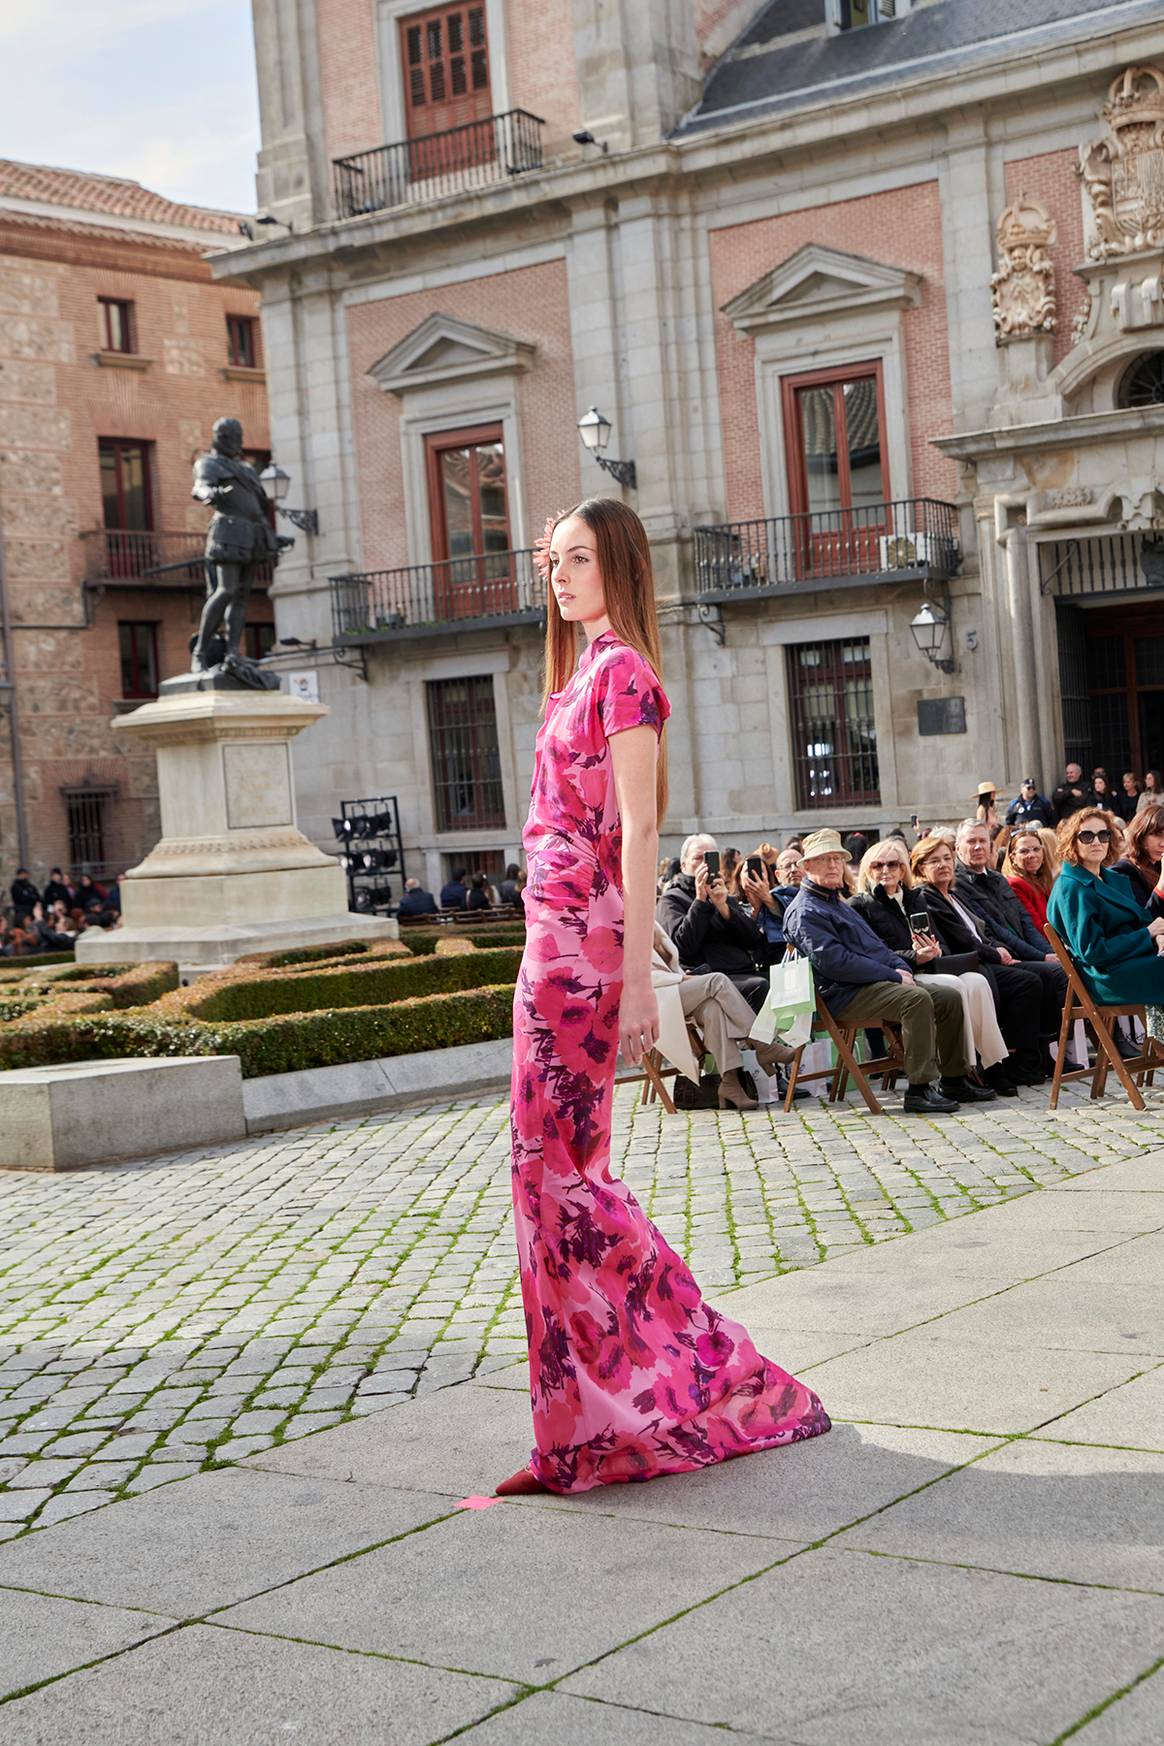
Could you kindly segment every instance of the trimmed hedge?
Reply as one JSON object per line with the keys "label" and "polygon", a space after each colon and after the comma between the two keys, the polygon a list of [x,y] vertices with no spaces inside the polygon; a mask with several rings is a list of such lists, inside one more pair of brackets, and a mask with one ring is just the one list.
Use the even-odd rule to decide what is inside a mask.
{"label": "trimmed hedge", "polygon": [[463,930],[450,926],[433,929],[411,927],[401,933],[401,941],[415,955],[426,956],[434,953],[437,942],[451,938],[464,938],[475,944],[479,941],[485,942],[479,949],[496,946],[524,946],[527,931],[522,924],[510,922],[476,924]]}

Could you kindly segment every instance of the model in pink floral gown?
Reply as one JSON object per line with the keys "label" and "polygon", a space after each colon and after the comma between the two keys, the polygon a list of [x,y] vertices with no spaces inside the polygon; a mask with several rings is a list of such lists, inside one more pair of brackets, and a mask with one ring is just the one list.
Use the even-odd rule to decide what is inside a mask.
{"label": "model in pink floral gown", "polygon": [[564,1493],[688,1470],[826,1432],[831,1423],[815,1393],[758,1353],[745,1331],[703,1301],[694,1277],[610,1169],[612,1095],[618,1048],[623,956],[620,823],[607,739],[620,731],[651,724],[659,734],[671,706],[652,667],[610,629],[589,642],[565,690],[551,695],[537,739],[531,806],[523,837],[530,876],[524,894],[528,933],[515,996],[511,1115],[515,1220],[528,1340],[535,1445],[529,1471],[548,1490]]}

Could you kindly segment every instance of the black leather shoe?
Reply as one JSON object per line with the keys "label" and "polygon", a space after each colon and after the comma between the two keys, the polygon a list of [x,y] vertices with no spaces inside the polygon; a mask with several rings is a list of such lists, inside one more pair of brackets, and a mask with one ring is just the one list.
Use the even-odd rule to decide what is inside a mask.
{"label": "black leather shoe", "polygon": [[1041,1086],[1044,1081],[1044,1074],[1040,1066],[1021,1066],[1013,1055],[1005,1065],[1004,1069],[1008,1078],[1017,1086]]}
{"label": "black leather shoe", "polygon": [[932,1116],[957,1112],[960,1103],[956,1099],[943,1095],[935,1085],[909,1085],[904,1097],[903,1108],[905,1113],[913,1113]]}
{"label": "black leather shoe", "polygon": [[961,1076],[952,1078],[944,1077],[939,1080],[939,1090],[940,1094],[959,1103],[983,1103],[997,1100],[997,1092],[987,1087],[974,1084],[966,1078]]}
{"label": "black leather shoe", "polygon": [[[782,1101],[787,1094],[788,1084],[788,1076],[781,1068],[776,1075],[779,1096]],[[802,1085],[798,1083],[793,1094],[793,1101],[805,1099],[813,1095],[809,1087]]]}
{"label": "black leather shoe", "polygon": [[1017,1096],[1017,1087],[1002,1064],[1002,1062],[984,1070],[984,1077],[988,1085],[996,1092],[999,1097],[1008,1098]]}

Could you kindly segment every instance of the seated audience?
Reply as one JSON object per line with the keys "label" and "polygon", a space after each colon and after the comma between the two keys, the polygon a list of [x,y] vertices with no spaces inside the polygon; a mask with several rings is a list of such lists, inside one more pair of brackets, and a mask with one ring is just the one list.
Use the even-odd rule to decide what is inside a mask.
{"label": "seated audience", "polygon": [[1152,917],[1164,916],[1164,804],[1137,813],[1127,826],[1125,845],[1121,857],[1113,862],[1112,871],[1125,875],[1137,899]]}
{"label": "seated audience", "polygon": [[470,911],[486,910],[493,907],[492,893],[484,872],[478,871],[472,875],[470,887],[467,893],[466,906]]}
{"label": "seated audience", "polygon": [[31,916],[26,923],[27,930],[35,936],[35,947],[36,951],[51,952],[72,950],[75,935],[57,930],[52,919],[46,915],[42,904],[38,903],[34,908]]}
{"label": "seated audience", "polygon": [[101,910],[105,904],[105,892],[88,873],[81,873],[77,897],[78,906],[87,914]]}
{"label": "seated audience", "polygon": [[1048,918],[1071,955],[1088,990],[1100,1005],[1144,1004],[1148,1036],[1164,1046],[1164,958],[1160,953],[1164,934],[1164,916],[1149,917],[1125,876],[1111,868],[1113,856],[1111,817],[1106,811],[1086,808],[1062,822],[1058,831],[1063,864],[1049,901]]}
{"label": "seated audience", "polygon": [[1047,900],[1054,881],[1054,873],[1048,865],[1047,855],[1041,832],[1037,826],[1017,827],[1012,835],[1003,860],[1002,872],[1026,910],[1034,927],[1041,936],[1046,919]]}
{"label": "seated audience", "polygon": [[1146,771],[1143,788],[1137,800],[1137,810],[1141,811],[1164,804],[1164,782],[1159,771],[1153,769]]}
{"label": "seated audience", "polygon": [[740,1044],[753,1048],[763,1073],[776,1074],[780,1065],[791,1060],[796,1051],[777,1040],[767,1045],[747,1043],[755,1012],[733,981],[721,971],[702,974],[681,970],[677,945],[656,921],[651,964],[652,980],[662,1010],[665,999],[678,998],[684,1021],[691,1019],[697,1026],[720,1074],[718,1097],[719,1108],[753,1109],[759,1106],[739,1078],[742,1059]]}
{"label": "seated audience", "polygon": [[769,989],[767,966],[771,962],[766,937],[739,898],[729,896],[721,874],[712,879],[706,865],[706,852],[718,849],[714,838],[702,832],[690,835],[681,846],[680,870],[659,899],[655,917],[677,947],[682,968],[701,973],[719,970],[730,978],[756,1013],[764,1003]]}
{"label": "seated audience", "polygon": [[30,914],[35,904],[40,901],[40,894],[30,878],[27,867],[19,867],[10,888],[11,900],[16,915]]}
{"label": "seated audience", "polygon": [[886,946],[861,915],[842,896],[849,854],[836,831],[826,829],[809,834],[803,845],[804,879],[784,918],[787,937],[812,964],[818,994],[835,1017],[845,1025],[888,1021],[901,1025],[907,1081],[905,1112],[932,1115],[956,1111],[968,1087],[964,1077],[972,1062],[959,993],[940,985],[927,988],[916,982],[906,959]]}
{"label": "seated audience", "polygon": [[1051,1071],[1050,1043],[1058,1037],[1067,980],[1047,942],[1036,929],[1018,897],[1001,874],[989,867],[991,848],[986,828],[967,818],[958,828],[956,839],[957,860],[956,893],[959,901],[985,925],[990,942],[1039,976],[1042,987],[1042,1012],[1040,1030],[1045,1045],[1044,1070]]}
{"label": "seated audience", "polygon": [[1056,824],[1088,802],[1088,789],[1083,777],[1082,768],[1076,761],[1066,764],[1064,781],[1055,788],[1051,798]]}
{"label": "seated audience", "polygon": [[453,909],[466,907],[467,889],[465,884],[467,870],[462,867],[453,871],[451,879],[442,886],[439,902],[442,909]]}
{"label": "seated audience", "polygon": [[1129,771],[1122,774],[1121,786],[1114,796],[1115,807],[1121,817],[1127,822],[1135,815],[1140,792],[1140,785],[1134,772]]}
{"label": "seated audience", "polygon": [[1105,772],[1097,769],[1093,774],[1091,784],[1091,791],[1093,802],[1102,810],[1117,812],[1114,796]]}
{"label": "seated audience", "polygon": [[407,878],[404,883],[404,892],[398,906],[398,916],[407,917],[438,913],[438,907],[433,894],[422,886],[417,878]]}
{"label": "seated audience", "polygon": [[1048,799],[1039,793],[1035,779],[1029,776],[1024,780],[1019,794],[1007,809],[1004,822],[1011,827],[1026,823],[1049,826],[1054,823],[1054,812]]}
{"label": "seated audience", "polygon": [[934,930],[946,954],[977,953],[979,970],[992,985],[1000,1028],[1012,1052],[1008,1061],[987,1073],[987,1081],[1002,1095],[1009,1095],[1005,1085],[1040,1085],[1044,1078],[1044,1066],[1038,1040],[1042,1003],[1041,980],[992,939],[990,927],[961,902],[955,888],[956,861],[953,831],[936,829],[916,844],[911,855],[911,871],[926,889],[927,906]]}
{"label": "seated audience", "polygon": [[521,901],[517,883],[520,872],[519,864],[511,863],[506,866],[504,878],[498,884],[498,895],[501,905],[515,906]]}
{"label": "seated audience", "polygon": [[[853,908],[863,915],[883,943],[903,958],[928,989],[940,984],[956,991],[963,1003],[965,1028],[985,1072],[1006,1062],[1010,1051],[998,1023],[993,989],[977,968],[977,954],[946,954],[929,913],[925,886],[915,889],[906,846],[893,837],[874,844],[867,852],[859,868]],[[966,1101],[991,1101],[999,1094],[1003,1075],[998,1086],[988,1079],[989,1090],[968,1080]]]}

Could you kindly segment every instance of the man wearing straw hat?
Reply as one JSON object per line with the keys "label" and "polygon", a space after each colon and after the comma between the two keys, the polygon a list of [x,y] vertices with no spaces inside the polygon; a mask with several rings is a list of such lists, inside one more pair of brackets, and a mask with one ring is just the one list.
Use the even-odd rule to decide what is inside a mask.
{"label": "man wearing straw hat", "polygon": [[954,989],[916,983],[906,960],[890,950],[862,917],[842,897],[849,854],[836,830],[822,829],[806,837],[803,847],[804,878],[784,917],[784,934],[812,964],[817,991],[833,1015],[846,1025],[889,1021],[901,1025],[907,1080],[904,1112],[931,1115],[952,1113],[959,1108],[960,1094],[972,1096],[963,1076],[971,1065],[960,994]]}

